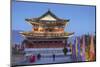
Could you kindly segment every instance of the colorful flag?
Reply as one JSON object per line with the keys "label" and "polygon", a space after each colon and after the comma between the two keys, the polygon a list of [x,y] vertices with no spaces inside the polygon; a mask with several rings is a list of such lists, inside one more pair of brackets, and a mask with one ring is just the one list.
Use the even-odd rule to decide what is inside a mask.
{"label": "colorful flag", "polygon": [[70,41],[70,49],[71,51],[70,51],[72,55],[72,44]]}
{"label": "colorful flag", "polygon": [[85,50],[85,36],[83,36],[82,39],[82,61],[86,61]]}
{"label": "colorful flag", "polygon": [[81,38],[77,37],[77,43],[78,41],[77,46],[78,51],[77,54],[77,60],[80,61],[81,61],[81,48],[80,43],[80,39]]}
{"label": "colorful flag", "polygon": [[77,60],[77,61],[81,61],[81,57],[80,52],[81,48],[80,50],[80,41],[79,37],[76,37],[75,40],[75,45],[76,55],[75,53]]}
{"label": "colorful flag", "polygon": [[76,54],[76,58],[78,55],[78,40],[76,36],[75,40],[75,44]]}
{"label": "colorful flag", "polygon": [[95,56],[94,43],[94,39],[93,35],[91,35],[90,48],[90,59],[88,60],[92,61],[95,60]]}
{"label": "colorful flag", "polygon": [[73,61],[77,61],[76,54],[76,46],[75,41],[74,39],[74,44],[72,46],[72,57]]}

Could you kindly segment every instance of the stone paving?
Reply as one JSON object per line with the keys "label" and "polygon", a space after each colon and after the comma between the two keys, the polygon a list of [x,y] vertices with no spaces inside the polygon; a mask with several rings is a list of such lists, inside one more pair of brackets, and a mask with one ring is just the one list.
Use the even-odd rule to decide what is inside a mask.
{"label": "stone paving", "polygon": [[[20,60],[17,60],[16,62],[13,62],[14,65],[27,65],[27,64],[33,64],[34,65],[35,64],[63,63],[66,62],[67,63],[67,62],[72,62],[72,59],[71,56],[65,56],[64,55],[63,56],[61,55],[61,56],[59,55],[59,56],[55,56],[55,60],[54,61],[52,56],[48,56],[48,57],[41,57],[41,59],[40,60],[36,60],[35,62],[30,63],[28,60],[25,59],[25,58],[23,58],[24,56],[23,57],[21,55]],[[17,59],[19,59],[18,57]],[[21,58],[22,57],[22,58]]]}

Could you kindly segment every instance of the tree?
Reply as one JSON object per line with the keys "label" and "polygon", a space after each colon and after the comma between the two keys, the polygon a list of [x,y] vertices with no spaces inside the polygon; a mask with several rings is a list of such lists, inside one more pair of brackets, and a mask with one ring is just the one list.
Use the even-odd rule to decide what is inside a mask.
{"label": "tree", "polygon": [[65,57],[66,55],[68,51],[68,50],[65,46],[63,50]]}

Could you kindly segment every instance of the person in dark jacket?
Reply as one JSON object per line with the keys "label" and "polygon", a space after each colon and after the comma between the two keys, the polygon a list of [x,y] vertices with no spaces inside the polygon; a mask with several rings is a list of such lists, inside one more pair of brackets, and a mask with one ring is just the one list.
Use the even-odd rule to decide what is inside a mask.
{"label": "person in dark jacket", "polygon": [[39,60],[41,59],[41,55],[39,53],[37,56],[38,61]]}
{"label": "person in dark jacket", "polygon": [[55,61],[55,54],[53,54],[53,61]]}

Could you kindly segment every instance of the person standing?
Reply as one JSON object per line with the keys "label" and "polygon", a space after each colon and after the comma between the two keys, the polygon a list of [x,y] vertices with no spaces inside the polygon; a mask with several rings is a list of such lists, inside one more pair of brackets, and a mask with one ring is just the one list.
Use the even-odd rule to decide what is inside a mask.
{"label": "person standing", "polygon": [[41,59],[41,55],[39,53],[37,56],[38,61],[39,60]]}
{"label": "person standing", "polygon": [[53,54],[53,61],[55,61],[55,54]]}

